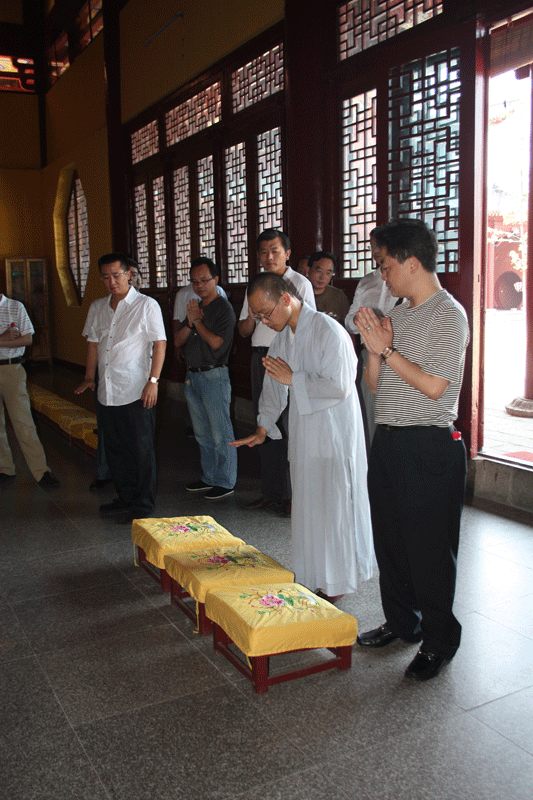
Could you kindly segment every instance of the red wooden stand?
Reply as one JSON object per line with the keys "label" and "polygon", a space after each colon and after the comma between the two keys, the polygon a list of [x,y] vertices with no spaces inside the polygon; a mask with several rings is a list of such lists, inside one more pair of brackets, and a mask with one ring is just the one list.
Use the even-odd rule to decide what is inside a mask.
{"label": "red wooden stand", "polygon": [[147,561],[145,552],[141,547],[137,545],[139,566],[142,568],[153,578],[160,584],[162,592],[166,593],[170,592],[170,583],[171,579],[166,570],[157,568]]}
{"label": "red wooden stand", "polygon": [[[350,669],[352,646],[344,646],[333,648],[327,648],[333,653],[335,657],[319,664],[290,672],[280,674],[269,677],[269,660],[272,655],[254,656],[247,657],[252,665],[251,669],[234,653],[228,648],[232,641],[226,633],[217,623],[213,623],[213,642],[215,650],[223,655],[244,675],[251,681],[256,693],[267,693],[269,686],[337,667],[340,671]],[[284,651],[288,653],[297,652],[315,648],[304,648],[299,650]]]}
{"label": "red wooden stand", "polygon": [[[175,579],[171,578],[171,603],[179,608],[197,625],[199,633],[203,636],[209,635],[213,628],[213,624],[210,619],[205,615],[205,603],[197,603],[191,596]],[[187,598],[192,599],[192,603],[186,602]],[[198,608],[198,617],[196,613],[196,605]]]}

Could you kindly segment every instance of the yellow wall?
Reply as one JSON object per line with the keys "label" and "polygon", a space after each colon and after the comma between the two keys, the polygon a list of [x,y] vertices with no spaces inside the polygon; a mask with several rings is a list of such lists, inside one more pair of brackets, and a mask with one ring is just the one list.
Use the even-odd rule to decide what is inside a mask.
{"label": "yellow wall", "polygon": [[0,265],[1,277],[0,284],[5,288],[4,277],[4,258],[18,256],[39,257],[43,255],[43,237],[41,207],[41,178],[39,170],[28,170],[0,169]]}
{"label": "yellow wall", "polygon": [[50,89],[46,97],[46,120],[48,155],[49,163],[76,147],[95,131],[106,125],[106,104],[105,79],[103,63],[103,36],[100,35],[83,51]]}
{"label": "yellow wall", "polygon": [[[81,334],[90,303],[95,299],[106,294],[99,277],[97,262],[99,256],[111,250],[111,230],[107,150],[107,133],[105,128],[97,131],[87,138],[65,156],[57,160],[42,171],[42,186],[45,251],[51,261],[52,311],[54,334],[53,356],[78,364],[85,364],[86,344]],[[81,306],[68,304],[56,269],[53,216],[59,178],[62,169],[75,166],[82,184],[87,203],[91,264],[85,292]]]}
{"label": "yellow wall", "polygon": [[0,92],[0,167],[14,169],[39,169],[40,165],[38,103],[36,95],[11,92]]}
{"label": "yellow wall", "polygon": [[[122,117],[125,122],[147,107],[176,89],[240,46],[282,19],[284,15],[284,0],[183,0],[176,4],[163,0],[130,0],[121,13],[121,51]],[[147,47],[144,43],[174,16],[178,9],[184,12],[183,18],[176,20]]]}
{"label": "yellow wall", "polygon": [[3,0],[0,4],[0,22],[16,24],[22,24],[23,20],[22,0]]}

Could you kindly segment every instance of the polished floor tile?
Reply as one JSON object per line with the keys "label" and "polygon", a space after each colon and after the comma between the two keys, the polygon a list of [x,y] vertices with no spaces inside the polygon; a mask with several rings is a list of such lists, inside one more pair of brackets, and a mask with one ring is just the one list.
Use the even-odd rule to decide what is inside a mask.
{"label": "polished floor tile", "polygon": [[[61,481],[59,490],[46,492],[35,484],[14,442],[18,481],[1,491],[0,638],[0,794],[8,800],[170,800],[332,800],[530,800],[533,781],[533,532],[527,515],[476,502],[464,510],[455,610],[464,632],[457,656],[434,681],[419,685],[403,677],[417,647],[398,642],[374,653],[354,646],[351,671],[331,670],[271,687],[266,695],[256,696],[249,681],[213,649],[211,637],[199,637],[192,622],[163,595],[157,582],[136,565],[130,529],[98,515],[98,506],[113,497],[113,489],[94,495],[87,490],[94,475],[94,463],[43,425],[41,430],[50,465]],[[199,476],[199,461],[196,441],[184,437],[183,406],[170,400],[158,418],[159,492],[155,516],[209,514],[233,533],[291,567],[291,521],[265,512],[246,512],[244,504],[259,494],[259,461],[253,450],[239,452],[239,477],[235,494],[216,504],[185,492],[185,484]],[[383,622],[377,574],[338,606],[355,617],[363,631]],[[328,658],[327,650],[273,656],[271,673]]]}

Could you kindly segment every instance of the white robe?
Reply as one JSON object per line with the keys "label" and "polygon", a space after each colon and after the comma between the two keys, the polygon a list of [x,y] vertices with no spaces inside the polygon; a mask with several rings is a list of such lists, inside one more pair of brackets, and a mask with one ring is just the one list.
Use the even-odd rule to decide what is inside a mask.
{"label": "white robe", "polygon": [[297,581],[313,591],[319,587],[330,596],[355,592],[359,583],[371,578],[373,566],[372,533],[367,488],[367,464],[362,418],[355,386],[357,363],[351,338],[338,322],[303,305],[294,335],[288,325],[276,338],[268,351],[271,357],[281,357],[293,370],[291,387],[283,385],[266,375],[259,404],[258,424],[266,429],[270,438],[281,438],[275,422],[286,405],[290,387],[289,423],[289,455],[292,486],[292,543],[293,565]]}

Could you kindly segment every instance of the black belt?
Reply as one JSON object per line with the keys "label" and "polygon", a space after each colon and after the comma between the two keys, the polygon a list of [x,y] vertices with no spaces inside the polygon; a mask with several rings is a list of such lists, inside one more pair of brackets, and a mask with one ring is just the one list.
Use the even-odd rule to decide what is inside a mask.
{"label": "black belt", "polygon": [[252,346],[252,351],[255,352],[266,354],[267,353],[269,348],[265,346]]}
{"label": "black belt", "polygon": [[188,367],[188,371],[192,373],[204,372],[212,370],[218,368],[223,365],[207,365],[209,366],[195,367]]}
{"label": "black belt", "polygon": [[452,425],[444,426],[437,426],[433,425],[423,426],[419,425],[405,426],[382,424],[378,423],[377,427],[389,431],[417,431],[428,430],[433,428],[437,428],[443,430],[449,430],[450,432],[454,432],[456,428]]}
{"label": "black belt", "polygon": [[1,359],[0,362],[0,366],[14,364],[18,364],[22,362],[24,357],[20,356],[15,358],[7,359]]}

